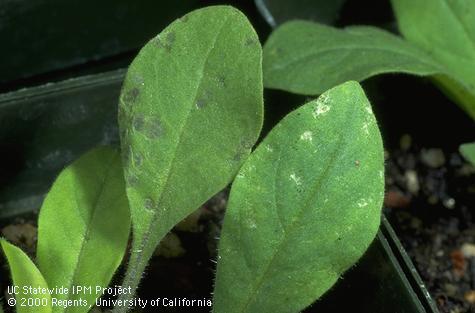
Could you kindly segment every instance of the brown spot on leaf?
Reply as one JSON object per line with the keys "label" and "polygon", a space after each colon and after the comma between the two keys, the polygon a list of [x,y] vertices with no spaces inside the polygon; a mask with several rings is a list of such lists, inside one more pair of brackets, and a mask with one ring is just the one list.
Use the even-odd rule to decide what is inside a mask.
{"label": "brown spot on leaf", "polygon": [[247,38],[245,42],[245,46],[251,46],[255,44],[256,42],[256,40],[252,37],[248,38]]}
{"label": "brown spot on leaf", "polygon": [[196,106],[199,110],[200,109],[206,106],[206,101],[202,98],[201,98],[197,100],[196,102]]}
{"label": "brown spot on leaf", "polygon": [[136,101],[138,97],[140,92],[138,88],[135,87],[127,91],[124,96],[123,100],[127,103],[132,103],[136,102]]}
{"label": "brown spot on leaf", "polygon": [[143,131],[145,122],[144,121],[144,117],[140,115],[138,116],[136,116],[133,120],[133,126],[134,130],[138,131],[139,132]]}
{"label": "brown spot on leaf", "polygon": [[164,48],[167,52],[171,52],[171,50],[176,38],[176,36],[174,32],[170,32],[166,34],[166,42],[163,42],[160,37],[161,36],[157,36],[156,39],[157,46],[160,48]]}
{"label": "brown spot on leaf", "polygon": [[142,164],[143,159],[141,155],[138,153],[134,153],[133,155],[134,165],[138,167],[140,167]]}
{"label": "brown spot on leaf", "polygon": [[224,75],[219,75],[217,78],[217,79],[219,86],[224,87],[226,87],[226,80]]}
{"label": "brown spot on leaf", "polygon": [[252,142],[248,140],[242,139],[240,143],[240,146],[237,151],[235,155],[233,156],[232,161],[236,161],[237,162],[241,160],[244,156],[248,155],[253,146],[253,142]]}
{"label": "brown spot on leaf", "polygon": [[252,149],[253,145],[254,145],[253,141],[244,139],[242,140],[241,140],[240,144],[243,149],[247,150]]}
{"label": "brown spot on leaf", "polygon": [[158,48],[162,48],[163,46],[162,42],[161,37],[162,36],[158,35],[153,39],[153,41]]}
{"label": "brown spot on leaf", "polygon": [[127,130],[126,128],[122,128],[119,130],[119,134],[121,141],[126,141],[126,137],[128,136]]}
{"label": "brown spot on leaf", "polygon": [[157,47],[161,49],[162,48],[166,50],[167,52],[171,52],[171,44],[163,42],[160,36],[157,36],[154,41]]}
{"label": "brown spot on leaf", "polygon": [[132,174],[130,174],[126,176],[127,185],[130,187],[136,187],[138,183],[138,179],[136,175]]}
{"label": "brown spot on leaf", "polygon": [[188,15],[184,15],[184,16],[180,18],[180,21],[184,23],[188,22],[189,18],[189,16]]}
{"label": "brown spot on leaf", "polygon": [[237,162],[241,160],[243,156],[243,153],[240,151],[238,152],[233,156],[232,161],[233,161]]}
{"label": "brown spot on leaf", "polygon": [[143,83],[144,85],[144,80],[143,76],[136,74],[132,74],[131,77],[131,79],[134,83],[142,85]]}
{"label": "brown spot on leaf", "polygon": [[150,211],[155,209],[155,205],[154,201],[150,198],[146,198],[144,201],[144,207],[145,209]]}
{"label": "brown spot on leaf", "polygon": [[163,128],[161,122],[157,119],[151,119],[147,124],[145,135],[150,139],[156,139],[160,137],[163,133]]}
{"label": "brown spot on leaf", "polygon": [[171,32],[167,34],[166,38],[169,45],[173,44],[175,42],[176,36],[174,32]]}
{"label": "brown spot on leaf", "polygon": [[122,155],[124,164],[128,164],[131,159],[132,153],[132,151],[129,145],[125,145],[124,142],[122,142],[123,146]]}
{"label": "brown spot on leaf", "polygon": [[201,96],[198,99],[195,104],[198,109],[200,109],[206,106],[210,101],[211,98],[212,100],[212,94],[209,90],[205,90]]}

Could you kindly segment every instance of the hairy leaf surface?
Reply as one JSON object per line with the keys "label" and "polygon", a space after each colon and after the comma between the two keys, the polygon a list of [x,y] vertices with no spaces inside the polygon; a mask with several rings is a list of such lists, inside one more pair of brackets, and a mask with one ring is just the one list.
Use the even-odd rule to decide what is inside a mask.
{"label": "hairy leaf surface", "polygon": [[399,72],[421,75],[440,73],[438,65],[429,55],[398,37],[375,27],[356,26],[340,29],[311,22],[301,21],[292,21],[284,24],[272,33],[264,47],[264,82],[266,87],[286,90],[297,93],[311,95],[320,94],[330,88],[349,80],[355,80],[360,81],[377,74]]}
{"label": "hairy leaf surface", "polygon": [[381,137],[370,105],[358,83],[348,82],[324,93],[317,100],[307,103],[284,118],[269,134],[244,164],[233,184],[221,236],[214,299],[214,313],[256,312],[300,312],[327,291],[349,267],[360,258],[374,238],[379,226],[384,187],[383,147]]}
{"label": "hairy leaf surface", "polygon": [[[10,269],[13,285],[18,286],[19,288],[19,294],[15,295],[17,301],[16,310],[17,313],[52,313],[51,301],[51,297],[49,293],[35,295],[30,293],[26,294],[23,291],[23,287],[48,288],[48,286],[39,270],[26,254],[19,248],[9,243],[5,239],[0,239],[0,242],[7,259]],[[46,306],[21,306],[20,298],[31,299],[39,299],[35,301],[46,301]]]}
{"label": "hairy leaf surface", "polygon": [[[37,256],[39,267],[49,285],[67,288],[71,291],[73,286],[93,286],[92,294],[81,294],[53,295],[59,299],[74,299],[81,298],[86,300],[92,306],[96,298],[102,294],[95,294],[96,286],[106,287],[120,264],[124,255],[130,230],[130,217],[126,195],[120,154],[111,148],[101,147],[86,154],[62,171],[54,183],[44,202],[40,212],[38,230],[38,241]],[[52,312],[88,312],[90,307],[73,306],[66,309],[57,305]]]}
{"label": "hairy leaf surface", "polygon": [[120,98],[119,118],[123,159],[126,174],[127,194],[131,208],[134,236],[131,260],[124,284],[135,288],[145,267],[157,244],[171,228],[230,182],[247,156],[258,137],[263,119],[262,51],[257,35],[246,17],[236,9],[226,6],[216,6],[197,10],[175,21],[144,47],[129,67]]}

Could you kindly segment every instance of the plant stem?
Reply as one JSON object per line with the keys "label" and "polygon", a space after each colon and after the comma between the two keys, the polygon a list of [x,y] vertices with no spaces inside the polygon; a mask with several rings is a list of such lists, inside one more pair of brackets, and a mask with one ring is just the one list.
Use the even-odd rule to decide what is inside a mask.
{"label": "plant stem", "polygon": [[[137,242],[136,240],[133,240],[132,245],[132,250],[124,279],[122,285],[123,288],[130,288],[131,292],[129,293],[119,295],[118,300],[125,302],[132,302],[136,294],[137,289],[142,278],[142,273],[144,273],[146,267],[151,256],[148,250],[154,250],[145,248],[147,242],[148,242],[147,238],[143,238],[141,242]],[[130,309],[129,304],[125,306],[118,306],[114,307],[112,313],[126,313]]]}

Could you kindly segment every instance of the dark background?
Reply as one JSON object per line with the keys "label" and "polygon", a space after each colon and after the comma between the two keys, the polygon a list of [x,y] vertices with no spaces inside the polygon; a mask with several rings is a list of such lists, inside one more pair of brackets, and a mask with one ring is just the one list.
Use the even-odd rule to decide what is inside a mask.
{"label": "dark background", "polygon": [[[256,29],[263,44],[272,29],[252,1],[146,0],[139,1],[121,0],[76,0],[72,1],[52,0],[0,1],[0,36],[1,40],[0,59],[0,226],[7,224],[16,217],[32,214],[38,209],[44,194],[59,171],[67,164],[84,152],[97,144],[117,144],[116,103],[120,88],[123,72],[143,44],[162,30],[170,22],[193,9],[214,4],[230,4],[243,11]],[[471,141],[475,132],[473,121],[426,78],[395,74],[370,78],[362,84],[372,104],[382,132],[386,148],[397,148],[402,134],[411,134],[413,141],[425,147],[439,147],[448,152],[456,151],[461,143]],[[286,1],[295,7],[275,12],[278,23],[293,17],[314,18],[339,27],[357,24],[373,25],[397,32],[389,0],[346,0],[338,13],[320,16],[307,8],[311,0]],[[363,266],[346,274],[350,278],[334,287],[341,292],[332,293],[315,307],[327,312],[345,293],[345,301],[340,304],[350,309],[356,302],[375,301],[373,293],[353,293],[359,286],[353,282],[367,279],[371,282],[381,279],[381,272],[371,272],[372,261],[386,258],[380,247],[372,247]],[[280,91],[265,90],[266,118],[263,136],[281,117],[309,99]],[[213,273],[207,270],[209,263],[190,269],[188,274],[198,281],[205,283],[198,295],[209,295]],[[207,257],[202,250],[202,239],[184,234],[183,240],[195,257],[194,262]],[[120,69],[116,73],[64,82],[63,80]],[[151,277],[143,283],[153,287],[157,280],[166,280],[162,273]],[[397,280],[392,268],[387,268],[387,278]],[[166,263],[160,265],[167,271],[173,272],[174,265]],[[285,1],[274,0],[275,4],[278,9]],[[170,294],[176,295],[179,291],[170,289],[165,285]],[[149,287],[150,297],[158,293]],[[41,87],[19,91],[24,87]],[[55,85],[44,85],[53,82],[62,82]],[[382,295],[378,301],[387,300]]]}

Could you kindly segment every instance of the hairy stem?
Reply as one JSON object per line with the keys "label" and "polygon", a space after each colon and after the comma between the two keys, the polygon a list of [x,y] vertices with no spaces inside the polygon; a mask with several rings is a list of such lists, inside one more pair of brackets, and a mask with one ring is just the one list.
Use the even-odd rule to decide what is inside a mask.
{"label": "hairy stem", "polygon": [[[129,293],[119,295],[118,300],[120,300],[127,303],[132,301],[135,297],[137,289],[152,253],[149,252],[150,249],[153,253],[153,250],[146,247],[147,246],[148,238],[146,237],[141,240],[133,240],[132,245],[132,250],[124,279],[122,285],[123,288],[130,288],[131,292]],[[113,309],[112,313],[125,313],[131,309],[128,304],[124,306],[117,306]]]}

